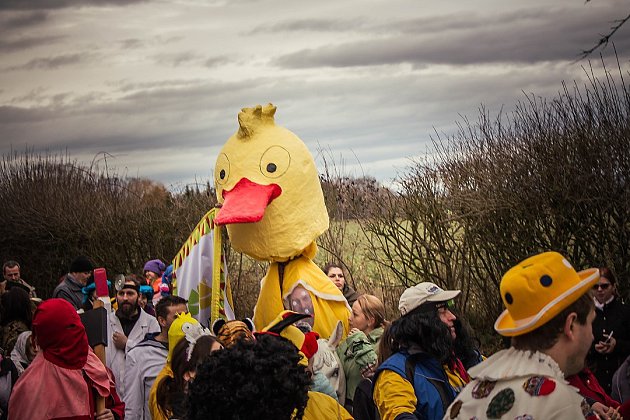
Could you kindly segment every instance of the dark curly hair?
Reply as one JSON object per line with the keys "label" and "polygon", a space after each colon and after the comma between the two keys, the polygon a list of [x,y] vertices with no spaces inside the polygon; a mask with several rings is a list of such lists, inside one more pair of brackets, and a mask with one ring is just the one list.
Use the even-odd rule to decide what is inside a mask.
{"label": "dark curly hair", "polygon": [[436,310],[427,311],[422,305],[393,322],[383,335],[383,346],[389,346],[384,350],[385,355],[390,355],[404,349],[408,349],[412,347],[416,347],[443,363],[447,361],[452,354],[453,348],[453,341],[447,326],[440,319]]}
{"label": "dark curly hair", "polygon": [[186,420],[217,419],[227,420],[264,419],[284,420],[302,419],[307,402],[310,378],[304,367],[299,365],[300,356],[295,346],[284,338],[263,334],[258,336],[256,341],[238,341],[231,347],[211,354],[197,369],[195,378],[188,388]]}
{"label": "dark curly hair", "polygon": [[454,351],[455,355],[462,363],[465,369],[467,370],[479,363],[481,360],[481,354],[479,350],[480,344],[479,340],[470,333],[471,330],[467,322],[461,320],[459,315],[455,315],[459,318],[453,321],[456,334],[456,337],[454,341]]}

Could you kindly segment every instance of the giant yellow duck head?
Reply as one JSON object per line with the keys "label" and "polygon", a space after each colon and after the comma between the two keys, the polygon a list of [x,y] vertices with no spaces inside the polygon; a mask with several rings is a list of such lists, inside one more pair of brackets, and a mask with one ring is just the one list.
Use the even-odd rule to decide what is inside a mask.
{"label": "giant yellow duck head", "polygon": [[274,117],[276,106],[269,105],[242,109],[238,116],[239,129],[226,143],[218,155],[214,176],[218,202],[223,205],[214,220],[217,225],[226,225],[233,248],[259,260],[284,261],[301,254],[308,248],[314,246],[314,240],[328,228],[329,220],[317,171],[313,158],[303,142],[292,132],[275,124]]}

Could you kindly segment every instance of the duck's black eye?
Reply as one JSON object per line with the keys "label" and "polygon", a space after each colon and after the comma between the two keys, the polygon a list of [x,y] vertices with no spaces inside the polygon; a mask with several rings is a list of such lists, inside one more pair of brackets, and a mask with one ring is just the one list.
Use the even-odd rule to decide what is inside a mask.
{"label": "duck's black eye", "polygon": [[223,180],[225,177],[225,171],[223,168],[220,172],[219,176],[221,177],[219,178]]}
{"label": "duck's black eye", "polygon": [[279,178],[285,174],[289,168],[291,162],[291,158],[288,151],[284,148],[280,146],[272,146],[264,152],[261,157],[260,160],[259,168],[262,175],[268,178],[273,179]]}

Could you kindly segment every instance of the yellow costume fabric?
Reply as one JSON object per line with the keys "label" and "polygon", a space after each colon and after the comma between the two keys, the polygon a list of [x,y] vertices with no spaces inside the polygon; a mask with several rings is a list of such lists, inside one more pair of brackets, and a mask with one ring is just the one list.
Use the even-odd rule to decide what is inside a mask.
{"label": "yellow costume fabric", "polygon": [[282,290],[280,290],[280,283],[278,271],[278,263],[272,263],[266,276],[262,280],[260,293],[254,313],[254,325],[267,325],[272,322],[277,315],[285,309],[285,305],[290,306],[286,300],[298,284],[305,288],[310,294],[314,311],[313,315],[314,321],[313,330],[323,338],[329,338],[333,332],[338,320],[342,321],[344,328],[344,337],[349,332],[349,308],[343,295],[324,273],[306,255],[285,263]]}
{"label": "yellow costume fabric", "polygon": [[184,313],[176,314],[176,318],[171,325],[168,332],[168,337],[169,349],[167,359],[167,364],[169,365],[172,358],[172,353],[179,340],[185,337],[187,330],[191,330],[195,328],[199,328],[199,322],[188,312]]}
{"label": "yellow costume fabric", "polygon": [[151,388],[149,396],[149,409],[151,416],[153,420],[168,420],[168,416],[167,418],[158,407],[156,394],[157,390],[157,386],[161,381],[164,377],[168,376],[173,377],[173,373],[171,369],[170,364],[166,364],[160,372],[156,378]]}
{"label": "yellow costume fabric", "polygon": [[339,403],[330,396],[317,392],[309,391],[307,396],[309,396],[306,408],[303,416],[303,420],[351,420],[354,418]]}
{"label": "yellow costume fabric", "polygon": [[374,402],[380,414],[382,420],[394,420],[398,415],[406,413],[414,413],[416,409],[417,401],[413,387],[411,383],[395,372],[388,370],[383,370],[379,375],[375,384],[373,394]]}
{"label": "yellow costume fabric", "polygon": [[175,319],[169,328],[168,335],[169,350],[166,363],[156,378],[151,388],[149,396],[149,410],[153,420],[169,420],[158,407],[157,400],[157,386],[165,376],[175,377],[174,376],[171,366],[172,353],[179,340],[184,339],[186,332],[200,327],[200,323],[187,312],[185,313],[177,314]]}

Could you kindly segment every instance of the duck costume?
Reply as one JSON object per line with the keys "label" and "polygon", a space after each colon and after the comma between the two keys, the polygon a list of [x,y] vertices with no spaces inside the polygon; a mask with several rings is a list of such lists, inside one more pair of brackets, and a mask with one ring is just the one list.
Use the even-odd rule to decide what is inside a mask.
{"label": "duck costume", "polygon": [[272,262],[262,282],[253,320],[255,325],[267,325],[285,308],[312,316],[312,328],[324,338],[330,337],[338,319],[344,323],[344,336],[348,330],[349,307],[342,293],[312,261],[317,251],[315,239],[328,229],[329,220],[314,160],[303,142],[292,132],[275,124],[274,117],[276,106],[270,105],[242,109],[238,116],[239,129],[226,143],[217,157],[214,176],[218,202],[222,205],[213,222],[218,225],[226,225],[232,247],[258,260]]}

